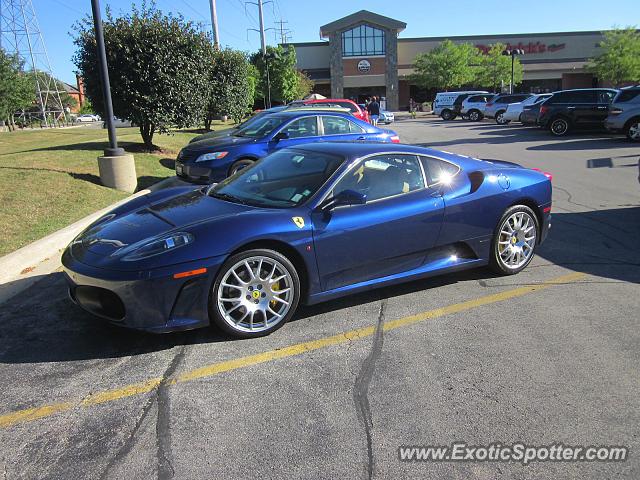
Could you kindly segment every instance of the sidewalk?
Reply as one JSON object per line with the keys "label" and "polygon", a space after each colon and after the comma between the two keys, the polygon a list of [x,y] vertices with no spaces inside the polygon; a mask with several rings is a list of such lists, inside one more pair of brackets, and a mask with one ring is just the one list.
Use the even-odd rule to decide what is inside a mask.
{"label": "sidewalk", "polygon": [[84,228],[114,208],[125,203],[134,198],[145,195],[157,190],[188,184],[175,177],[170,177],[90,215],[60,230],[0,258],[0,304],[4,302],[34,284],[47,275],[57,270],[61,266],[60,259],[62,251]]}

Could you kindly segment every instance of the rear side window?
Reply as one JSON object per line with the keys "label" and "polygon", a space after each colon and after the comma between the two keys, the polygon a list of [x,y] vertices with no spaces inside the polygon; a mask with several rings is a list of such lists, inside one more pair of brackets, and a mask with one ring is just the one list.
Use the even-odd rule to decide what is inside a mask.
{"label": "rear side window", "polygon": [[611,91],[598,91],[597,94],[598,99],[598,103],[605,104],[610,104],[613,100],[614,96],[615,97],[616,93]]}
{"label": "rear side window", "polygon": [[456,165],[446,161],[431,157],[423,157],[421,159],[427,178],[428,185],[430,186],[445,182],[453,177],[459,172],[460,168]]}
{"label": "rear side window", "polygon": [[500,97],[496,99],[495,98],[494,103],[502,104],[509,103],[510,103],[510,99],[507,97]]}
{"label": "rear side window", "polygon": [[629,90],[625,90],[621,91],[619,95],[616,97],[615,102],[618,103],[622,103],[631,101],[635,99],[638,101],[640,100],[639,95],[640,97],[640,89],[631,89]]}

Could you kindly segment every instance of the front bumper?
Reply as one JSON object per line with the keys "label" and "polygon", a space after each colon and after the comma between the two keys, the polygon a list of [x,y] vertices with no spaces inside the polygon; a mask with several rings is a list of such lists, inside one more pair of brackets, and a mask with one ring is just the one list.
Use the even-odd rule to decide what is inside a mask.
{"label": "front bumper", "polygon": [[[129,328],[156,333],[162,333],[199,328],[209,325],[208,307],[209,297],[209,290],[220,266],[224,260],[223,256],[209,258],[205,260],[147,271],[133,271],[129,272],[101,269],[84,264],[75,259],[67,249],[62,258],[64,275],[69,287],[69,295],[72,301],[88,312],[113,324]],[[176,279],[172,276],[177,273],[195,270],[204,267],[208,270],[200,275]]]}
{"label": "front bumper", "polygon": [[175,166],[176,172],[176,176],[192,183],[205,184],[220,182],[227,177],[228,167],[228,161],[223,164],[212,166],[205,163],[199,164],[183,163],[176,161]]}
{"label": "front bumper", "polygon": [[623,130],[624,124],[623,122],[616,122],[608,120],[604,121],[604,126],[607,131],[614,132],[620,132]]}

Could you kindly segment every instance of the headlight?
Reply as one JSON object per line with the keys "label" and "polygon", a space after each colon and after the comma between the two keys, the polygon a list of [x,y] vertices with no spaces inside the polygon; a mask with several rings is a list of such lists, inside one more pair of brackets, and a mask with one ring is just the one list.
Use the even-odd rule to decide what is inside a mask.
{"label": "headlight", "polygon": [[122,258],[123,261],[133,261],[142,259],[161,254],[181,247],[189,244],[194,241],[194,237],[191,233],[179,232],[157,238],[150,241],[137,243],[114,252],[112,255],[127,253]]}
{"label": "headlight", "polygon": [[196,160],[196,162],[200,162],[214,160],[223,158],[229,153],[225,151],[221,152],[216,152],[204,154],[199,156]]}

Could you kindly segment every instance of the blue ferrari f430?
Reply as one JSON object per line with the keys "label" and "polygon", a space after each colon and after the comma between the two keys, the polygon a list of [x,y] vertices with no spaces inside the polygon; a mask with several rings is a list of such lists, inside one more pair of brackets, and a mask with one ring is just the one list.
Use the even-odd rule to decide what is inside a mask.
{"label": "blue ferrari f430", "polygon": [[85,230],[67,247],[62,259],[71,298],[84,309],[115,324],[159,333],[214,325],[235,336],[250,337],[268,334],[286,324],[300,303],[311,304],[353,293],[434,275],[487,265],[500,274],[516,274],[526,267],[549,230],[552,190],[550,176],[512,163],[481,160],[414,146],[374,143],[319,142],[280,149],[220,183],[201,187],[188,186],[162,190],[137,198],[112,211]]}

